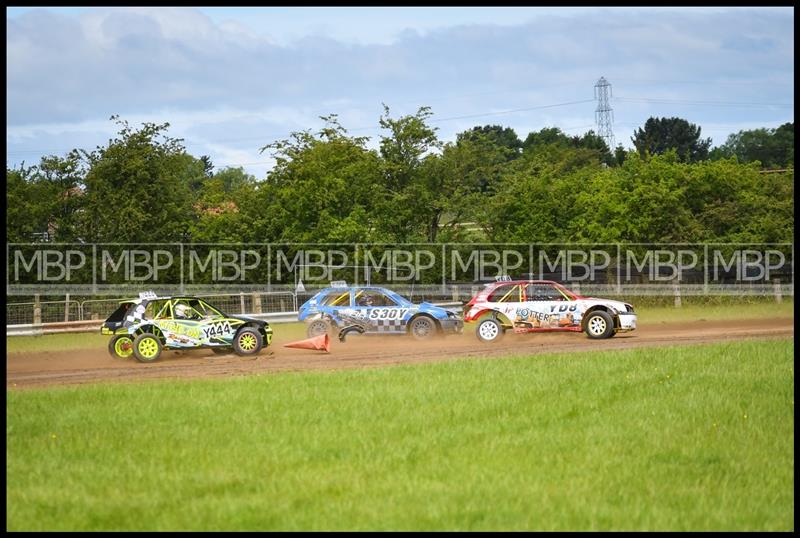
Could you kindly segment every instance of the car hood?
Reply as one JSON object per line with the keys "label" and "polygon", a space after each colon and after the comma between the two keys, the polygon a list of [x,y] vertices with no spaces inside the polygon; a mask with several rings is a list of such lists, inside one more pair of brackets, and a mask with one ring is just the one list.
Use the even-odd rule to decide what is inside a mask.
{"label": "car hood", "polygon": [[583,297],[581,300],[588,302],[592,304],[601,304],[605,306],[611,307],[619,312],[626,312],[628,303],[620,301],[600,298],[590,297]]}
{"label": "car hood", "polygon": [[443,317],[447,317],[448,310],[440,306],[435,305],[427,302],[423,302],[418,305],[420,310],[431,314],[438,315]]}
{"label": "car hood", "polygon": [[247,322],[248,323],[254,323],[260,325],[266,325],[266,321],[251,317],[247,316],[239,315],[229,315],[230,319],[235,319]]}

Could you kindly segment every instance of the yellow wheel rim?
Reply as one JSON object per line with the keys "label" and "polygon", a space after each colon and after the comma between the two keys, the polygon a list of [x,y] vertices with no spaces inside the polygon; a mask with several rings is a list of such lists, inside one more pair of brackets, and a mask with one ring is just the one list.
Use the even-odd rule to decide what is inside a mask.
{"label": "yellow wheel rim", "polygon": [[247,351],[251,351],[255,349],[257,344],[256,338],[253,334],[247,333],[242,335],[239,339],[239,345],[241,349]]}
{"label": "yellow wheel rim", "polygon": [[132,340],[129,338],[119,338],[114,345],[114,349],[118,356],[123,357],[128,357],[132,355],[133,351]]}
{"label": "yellow wheel rim", "polygon": [[138,350],[141,355],[146,358],[151,358],[155,356],[158,352],[158,345],[154,338],[148,338],[140,340],[138,347]]}

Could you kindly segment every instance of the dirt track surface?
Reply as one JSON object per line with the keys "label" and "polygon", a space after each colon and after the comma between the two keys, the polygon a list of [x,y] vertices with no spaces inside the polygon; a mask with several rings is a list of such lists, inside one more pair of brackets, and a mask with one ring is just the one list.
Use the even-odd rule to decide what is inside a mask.
{"label": "dirt track surface", "polygon": [[706,343],[741,339],[786,337],[794,335],[793,318],[696,322],[693,326],[682,323],[667,323],[644,325],[630,333],[620,334],[608,340],[592,340],[582,333],[507,334],[499,342],[488,344],[481,343],[474,334],[475,324],[467,324],[463,335],[450,336],[427,342],[418,342],[406,337],[354,337],[343,343],[332,339],[330,353],[312,350],[285,348],[278,331],[272,345],[253,359],[232,355],[214,355],[209,349],[184,352],[164,352],[157,362],[150,364],[137,363],[134,359],[124,361],[112,359],[105,349],[97,349],[8,354],[7,359],[7,389],[106,382],[126,382],[159,379],[178,379],[235,376],[285,371],[321,370],[372,367],[401,364],[411,364],[469,357],[495,357],[556,352],[615,350],[651,346]]}

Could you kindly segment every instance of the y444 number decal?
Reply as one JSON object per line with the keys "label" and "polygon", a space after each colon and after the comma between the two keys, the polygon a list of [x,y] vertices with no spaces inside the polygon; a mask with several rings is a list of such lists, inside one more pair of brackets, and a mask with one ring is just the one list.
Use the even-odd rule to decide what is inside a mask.
{"label": "y444 number decal", "polygon": [[370,320],[379,319],[401,319],[405,316],[409,309],[403,308],[383,308],[379,309],[374,309],[370,311],[369,316]]}
{"label": "y444 number decal", "polygon": [[229,322],[225,321],[223,322],[218,322],[204,329],[203,330],[204,336],[207,338],[225,335],[233,332]]}

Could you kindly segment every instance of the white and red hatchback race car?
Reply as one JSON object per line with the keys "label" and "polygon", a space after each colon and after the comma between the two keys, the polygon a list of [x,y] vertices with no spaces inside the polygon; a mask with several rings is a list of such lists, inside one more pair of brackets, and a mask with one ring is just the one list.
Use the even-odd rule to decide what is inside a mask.
{"label": "white and red hatchback race car", "polygon": [[592,339],[608,338],[617,333],[635,330],[637,317],[631,304],[613,300],[581,296],[552,281],[536,280],[506,280],[488,284],[464,307],[464,322],[479,321],[476,331],[478,338],[485,342],[498,341],[509,328],[516,333],[562,331],[585,332]]}

